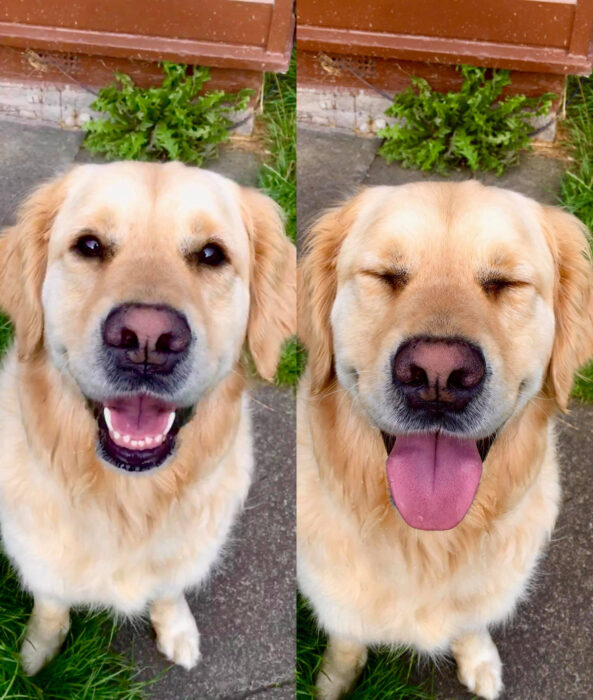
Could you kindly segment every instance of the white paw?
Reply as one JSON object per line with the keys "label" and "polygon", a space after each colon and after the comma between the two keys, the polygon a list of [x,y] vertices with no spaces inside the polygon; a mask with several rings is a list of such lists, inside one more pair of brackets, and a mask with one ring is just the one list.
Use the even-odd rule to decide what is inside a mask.
{"label": "white paw", "polygon": [[458,666],[458,678],[469,690],[485,700],[494,700],[500,696],[503,687],[502,678],[502,664],[496,647],[489,636],[480,638],[481,643],[468,645],[462,654],[455,654]]}
{"label": "white paw", "polygon": [[337,700],[345,695],[354,684],[366,663],[367,657],[367,651],[365,647],[357,643],[334,638],[331,638],[325,652],[322,665],[316,680],[316,699],[321,700]]}
{"label": "white paw", "polygon": [[318,676],[316,682],[316,691],[315,696],[317,700],[339,700],[349,689],[351,684],[340,679],[331,678],[329,677],[321,671]]}
{"label": "white paw", "polygon": [[485,661],[478,665],[467,675],[462,674],[460,670],[458,675],[461,682],[467,686],[470,691],[487,700],[494,700],[499,697],[503,687],[502,680],[502,672],[500,660],[497,665],[491,662]]}
{"label": "white paw", "polygon": [[23,642],[20,654],[21,662],[25,675],[32,676],[39,672],[45,665],[55,657],[60,649],[68,631],[68,627],[61,630],[56,634],[50,637],[40,635],[29,629]]}
{"label": "white paw", "polygon": [[157,648],[166,658],[188,670],[194,667],[198,662],[200,658],[199,641],[199,634],[197,626],[193,616],[189,615],[167,629],[161,629],[157,634]]}

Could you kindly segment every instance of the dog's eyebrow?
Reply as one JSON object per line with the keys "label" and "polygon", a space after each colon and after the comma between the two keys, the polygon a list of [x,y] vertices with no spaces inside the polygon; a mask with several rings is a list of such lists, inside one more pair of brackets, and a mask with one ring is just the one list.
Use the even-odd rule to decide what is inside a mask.
{"label": "dog's eyebrow", "polygon": [[389,276],[408,277],[410,273],[409,267],[402,265],[383,264],[385,263],[374,266],[369,266],[365,265],[360,267],[357,271],[360,274],[364,274],[374,276],[384,276],[391,275]]}
{"label": "dog's eyebrow", "polygon": [[189,228],[189,233],[194,236],[202,238],[208,238],[220,232],[221,226],[208,215],[204,213],[201,214],[193,220]]}
{"label": "dog's eyebrow", "polygon": [[360,271],[367,270],[385,270],[394,271],[408,268],[409,263],[404,254],[398,251],[389,250],[382,254],[380,250],[379,253],[366,251],[360,256],[356,266]]}
{"label": "dog's eyebrow", "polygon": [[103,205],[101,208],[93,212],[92,215],[87,218],[84,229],[91,233],[102,234],[103,232],[106,236],[109,231],[116,230],[117,228],[117,214],[113,210]]}
{"label": "dog's eyebrow", "polygon": [[514,256],[508,253],[502,252],[497,252],[496,254],[492,255],[487,264],[488,267],[499,268],[505,267],[506,268],[512,267],[516,264],[516,260]]}

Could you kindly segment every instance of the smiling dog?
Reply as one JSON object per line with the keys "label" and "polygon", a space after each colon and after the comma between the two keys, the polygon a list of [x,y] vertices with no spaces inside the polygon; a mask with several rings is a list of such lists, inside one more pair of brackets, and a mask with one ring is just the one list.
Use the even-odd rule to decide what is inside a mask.
{"label": "smiling dog", "polygon": [[574,372],[593,352],[593,274],[585,231],[576,218],[515,193],[470,182],[458,184],[419,183],[396,187],[372,187],[321,218],[312,230],[299,272],[298,331],[308,350],[308,365],[298,393],[298,578],[330,640],[317,683],[320,698],[337,698],[347,691],[365,663],[368,644],[406,645],[430,654],[453,652],[461,682],[484,698],[497,698],[502,688],[502,663],[487,628],[509,617],[523,593],[556,521],[560,494],[553,425],[554,414],[567,406]]}
{"label": "smiling dog", "polygon": [[35,602],[21,653],[25,672],[35,674],[58,650],[68,630],[70,605],[106,605],[126,614],[141,613],[148,604],[160,651],[188,669],[199,659],[199,634],[183,593],[207,578],[248,492],[252,469],[250,424],[241,356],[246,340],[260,376],[272,380],[283,341],[295,331],[295,250],[284,234],[278,207],[267,197],[213,173],[177,164],[116,163],[80,166],[37,190],[26,202],[15,224],[0,237],[0,306],[12,317],[17,340],[6,356],[0,376],[0,515],[4,546]]}

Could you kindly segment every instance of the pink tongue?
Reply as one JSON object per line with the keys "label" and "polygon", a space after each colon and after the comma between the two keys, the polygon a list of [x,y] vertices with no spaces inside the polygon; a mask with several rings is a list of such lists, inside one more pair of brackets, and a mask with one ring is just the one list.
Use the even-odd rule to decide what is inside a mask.
{"label": "pink tongue", "polygon": [[128,435],[133,439],[142,439],[148,436],[154,437],[165,432],[170,413],[174,410],[174,405],[146,396],[136,396],[127,398],[120,398],[105,404],[110,410],[113,429],[123,435]]}
{"label": "pink tongue", "polygon": [[400,513],[409,526],[423,530],[448,530],[459,524],[472,504],[482,474],[482,463],[474,440],[464,440],[436,433],[398,436],[387,460],[387,475],[393,499]]}

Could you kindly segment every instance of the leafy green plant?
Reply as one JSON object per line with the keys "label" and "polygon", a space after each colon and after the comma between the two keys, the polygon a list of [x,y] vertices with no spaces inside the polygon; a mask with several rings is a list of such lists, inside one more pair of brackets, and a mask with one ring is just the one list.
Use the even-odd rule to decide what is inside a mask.
{"label": "leafy green plant", "polygon": [[153,160],[172,159],[195,165],[202,165],[205,160],[216,155],[218,144],[228,139],[231,122],[229,114],[246,108],[251,90],[242,90],[232,96],[220,90],[202,93],[204,85],[210,78],[209,68],[195,67],[190,75],[185,65],[164,62],[160,64],[165,76],[160,86],[145,88],[138,87],[129,76],[121,73],[115,73],[116,82],[100,90],[91,108],[107,116],[89,120],[83,127],[86,132],[84,146],[90,151],[104,154],[109,160],[120,159]]}
{"label": "leafy green plant", "polygon": [[520,150],[529,146],[529,135],[533,128],[530,121],[533,116],[542,116],[549,112],[555,95],[548,93],[537,99],[517,94],[500,100],[503,88],[511,83],[509,71],[494,70],[488,79],[486,69],[464,65],[460,69],[464,80],[459,92],[436,93],[423,78],[412,78],[413,87],[395,96],[393,104],[385,111],[387,115],[396,119],[397,123],[378,132],[385,140],[378,152],[389,162],[398,160],[405,167],[446,173],[463,165],[469,166],[472,171],[493,171],[499,176],[507,167],[517,163]]}

